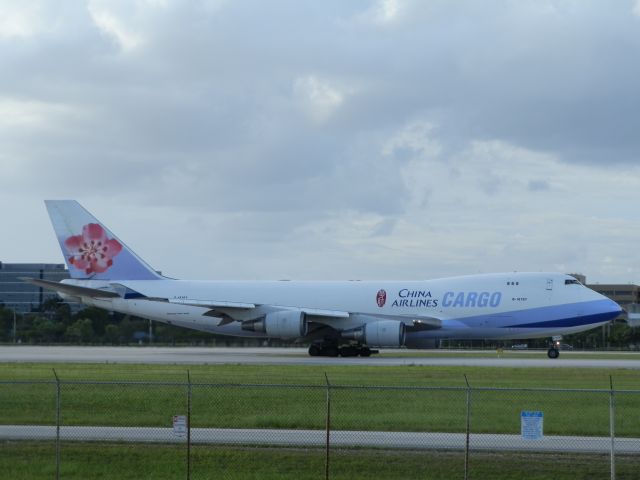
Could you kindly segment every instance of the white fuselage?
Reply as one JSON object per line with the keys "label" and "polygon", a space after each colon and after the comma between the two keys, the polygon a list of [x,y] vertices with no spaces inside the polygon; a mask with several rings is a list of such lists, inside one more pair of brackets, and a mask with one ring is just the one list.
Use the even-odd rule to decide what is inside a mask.
{"label": "white fuselage", "polygon": [[[114,284],[122,285],[139,294],[138,298],[103,299],[82,297],[83,303],[179,326],[230,336],[266,336],[242,330],[240,322],[250,320],[273,310],[303,307],[320,311],[349,312],[345,317],[326,315],[317,316],[316,320],[340,331],[358,327],[381,318],[394,318],[412,326],[415,320],[438,319],[441,328],[407,330],[406,346],[418,348],[432,339],[498,339],[543,337],[586,330],[605,323],[618,316],[621,310],[616,303],[576,282],[570,276],[553,273],[514,273],[465,276],[425,281],[390,282],[386,281],[306,282],[281,281],[275,282],[237,282],[170,280],[130,280],[114,282],[90,280],[65,280],[64,283],[93,288],[107,288]],[[256,305],[253,309],[230,309],[225,312],[236,321],[221,324],[219,317],[205,315],[211,308],[171,302],[226,302]],[[167,302],[149,300],[158,298],[167,299]]]}

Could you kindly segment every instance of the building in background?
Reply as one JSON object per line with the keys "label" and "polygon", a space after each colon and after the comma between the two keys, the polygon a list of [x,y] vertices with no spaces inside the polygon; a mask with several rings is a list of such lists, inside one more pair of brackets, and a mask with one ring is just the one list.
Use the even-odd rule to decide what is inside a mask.
{"label": "building in background", "polygon": [[[0,303],[18,313],[25,313],[36,311],[49,299],[58,298],[56,292],[43,289],[20,280],[20,277],[29,277],[59,282],[58,281],[69,278],[69,274],[64,264],[24,263],[8,263],[0,262]],[[78,305],[73,303],[72,308]]]}

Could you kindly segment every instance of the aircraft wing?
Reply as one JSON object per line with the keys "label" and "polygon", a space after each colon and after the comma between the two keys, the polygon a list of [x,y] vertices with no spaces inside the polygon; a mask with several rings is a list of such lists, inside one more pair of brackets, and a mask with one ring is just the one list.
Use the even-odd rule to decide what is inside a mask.
{"label": "aircraft wing", "polygon": [[[168,299],[168,303],[204,307],[209,308],[214,311],[221,309],[237,309],[244,310],[256,308],[259,304],[236,302],[205,300],[183,299]],[[273,308],[279,308],[286,310],[301,311],[307,315],[337,318],[348,318],[350,312],[299,307],[282,307],[274,305]]]}
{"label": "aircraft wing", "polygon": [[[234,318],[234,313],[246,313],[261,306],[260,304],[214,300],[183,299],[146,298],[149,300],[166,302],[174,304],[202,307],[210,309],[203,315],[214,317],[221,317],[220,326],[240,320]],[[344,318],[349,318],[350,312],[311,308],[269,305],[272,309],[279,310],[299,311],[307,315],[315,317]]]}
{"label": "aircraft wing", "polygon": [[[224,316],[221,325],[235,321],[230,315],[234,310],[243,311],[250,310],[260,306],[259,304],[210,300],[182,299],[149,299],[164,301],[174,304],[188,305],[192,306],[205,307],[211,309],[203,315],[210,316]],[[424,330],[437,329],[442,327],[442,322],[439,318],[421,316],[417,317],[413,317],[390,315],[364,315],[368,318],[374,317],[381,320],[394,320],[404,323],[411,330]],[[356,312],[311,308],[270,305],[273,309],[277,309],[293,311],[299,311],[313,318],[316,323],[323,323],[323,318],[332,320],[339,319],[347,319],[355,315],[361,315]]]}
{"label": "aircraft wing", "polygon": [[411,331],[416,331],[433,330],[442,328],[442,320],[434,317],[420,317],[418,318],[412,318],[412,324],[406,327]]}
{"label": "aircraft wing", "polygon": [[415,331],[432,330],[442,328],[442,319],[436,317],[415,315],[414,316],[404,315],[367,314],[363,314],[355,313],[354,317],[360,317],[368,322],[374,320],[388,320],[402,322],[409,331]]}
{"label": "aircraft wing", "polygon": [[84,287],[46,280],[23,277],[19,277],[19,279],[28,283],[44,288],[56,291],[65,294],[73,296],[82,296],[96,298],[115,298],[120,296],[118,293],[107,290]]}
{"label": "aircraft wing", "polygon": [[201,307],[209,308],[213,310],[220,308],[243,309],[252,309],[256,307],[256,304],[251,303],[233,302],[223,301],[207,300],[185,299],[161,299],[173,304],[177,304]]}
{"label": "aircraft wing", "polygon": [[[247,312],[262,305],[252,303],[194,299],[172,299],[147,297],[118,284],[111,284],[114,289],[123,291],[116,292],[104,289],[98,289],[39,279],[21,277],[20,279],[28,283],[69,295],[78,297],[105,298],[127,298],[132,292],[136,298],[175,304],[202,307],[210,309],[203,315],[214,317],[222,317],[219,326],[241,320],[234,319],[234,313]],[[413,331],[431,330],[442,328],[442,320],[435,317],[369,314],[336,310],[285,306],[269,305],[270,309],[279,310],[299,311],[309,316],[314,323],[325,324],[333,328],[339,327],[335,320],[346,319],[362,319],[363,323],[374,320],[391,320],[404,323],[407,329]]]}
{"label": "aircraft wing", "polygon": [[289,310],[295,310],[303,312],[307,315],[319,317],[342,318],[350,318],[350,313],[345,311],[325,310],[321,309],[307,308],[302,307],[298,308],[286,307],[282,307]]}

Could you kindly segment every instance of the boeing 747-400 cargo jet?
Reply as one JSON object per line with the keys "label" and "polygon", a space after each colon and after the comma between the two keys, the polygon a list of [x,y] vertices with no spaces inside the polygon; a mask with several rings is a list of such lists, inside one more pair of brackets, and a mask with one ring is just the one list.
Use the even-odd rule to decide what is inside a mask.
{"label": "boeing 747-400 cargo jet", "polygon": [[[373,347],[429,348],[439,339],[521,339],[561,335],[592,329],[617,317],[622,312],[618,304],[582,285],[574,277],[556,273],[507,273],[474,275],[421,281],[267,282],[189,281],[163,277],[147,264],[77,202],[64,200],[45,202],[71,277],[59,283],[36,279],[24,279],[34,284],[57,291],[61,297],[88,305],[180,326],[222,335],[290,339],[308,343],[310,356],[370,356]],[[549,358],[558,358],[559,352],[553,345],[548,351]]]}

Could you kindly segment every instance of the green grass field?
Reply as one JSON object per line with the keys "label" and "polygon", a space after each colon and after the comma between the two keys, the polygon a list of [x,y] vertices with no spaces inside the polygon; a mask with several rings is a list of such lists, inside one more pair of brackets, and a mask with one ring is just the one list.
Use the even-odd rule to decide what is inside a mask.
{"label": "green grass field", "polygon": [[[186,478],[187,463],[185,447],[160,445],[148,446],[112,444],[87,445],[75,444],[62,444],[60,478],[69,479],[152,479],[156,480]],[[297,449],[206,447],[199,446],[192,449],[190,477],[194,479],[267,480],[300,480],[325,478],[325,451],[315,449]],[[412,479],[448,480],[452,478],[464,478],[464,457],[463,452],[425,451],[333,450],[330,459],[330,478],[338,480],[369,478],[397,480]],[[609,478],[609,458],[605,455],[555,454],[527,454],[488,452],[471,452],[469,464],[470,478],[504,480],[541,480],[545,479],[562,480]],[[55,478],[55,449],[53,444],[6,442],[0,449],[0,470],[4,478],[15,480],[34,480]],[[619,480],[636,479],[640,464],[640,458],[620,455],[617,459],[617,476]]]}
{"label": "green grass field", "polygon": [[[564,389],[609,389],[609,375],[613,376],[616,388],[622,390],[640,389],[640,375],[634,370],[556,369],[461,367],[282,366],[212,365],[189,367],[192,386],[192,427],[324,429],[326,405],[325,373],[332,384],[332,423],[335,429],[360,430],[463,432],[466,425],[466,395],[464,373],[474,387]],[[186,382],[187,372],[185,366],[165,365],[69,365],[56,365],[57,376],[64,382],[61,387],[62,421],[64,425],[145,426],[168,426],[172,415],[187,412],[187,387],[178,383]],[[551,390],[474,390],[472,394],[472,430],[478,433],[519,433],[521,410],[542,410],[545,414],[545,433],[563,435],[607,435],[609,431],[609,392],[578,392]],[[0,380],[21,380],[44,381],[49,383],[0,383],[0,424],[51,424],[55,417],[55,385],[51,366],[38,364],[1,364]],[[640,436],[640,393],[617,393],[616,398],[617,414],[616,431],[620,436]],[[86,384],[81,381],[166,382],[161,384]],[[420,388],[385,388],[381,386],[416,387]]]}
{"label": "green grass field", "polygon": [[341,385],[442,386],[465,387],[465,373],[473,387],[502,387],[607,389],[612,375],[616,389],[640,389],[640,370],[625,369],[573,368],[528,368],[429,366],[408,365],[402,366],[330,365],[326,366],[304,365],[244,365],[237,364],[215,365],[128,364],[0,363],[0,380],[55,380],[53,369],[61,380],[186,382],[188,369],[193,383],[283,384],[325,385],[325,373],[332,384]]}
{"label": "green grass field", "polygon": [[[331,382],[332,429],[341,430],[439,431],[464,432],[466,424],[466,395],[464,375],[477,390],[472,391],[471,432],[520,433],[520,410],[543,410],[545,435],[607,435],[609,431],[609,394],[605,392],[562,392],[555,389],[608,389],[610,374],[618,390],[640,390],[640,372],[629,370],[402,366],[398,367],[338,366],[201,365],[188,367],[192,385],[192,427],[325,429],[326,398],[325,373]],[[187,413],[187,367],[180,365],[61,364],[11,364],[0,364],[0,424],[54,425],[56,387],[52,368],[61,380],[61,420],[63,425],[150,426],[171,427],[171,415]],[[184,478],[186,471],[185,445],[155,445],[61,442],[61,478]],[[228,447],[197,445],[192,447],[192,478],[267,479],[291,479],[324,478],[324,450],[316,449]],[[332,448],[331,478],[437,479],[462,478],[464,469],[464,452],[410,451]],[[470,463],[471,478],[514,479],[574,479],[609,478],[609,458],[605,455],[500,453],[496,452],[471,452]],[[52,478],[55,473],[55,443],[51,442],[4,442],[0,444],[0,469],[3,478],[22,479]],[[640,393],[616,393],[616,432],[622,436],[640,437]],[[637,478],[640,457],[618,456],[618,479]],[[481,390],[488,387],[548,390]],[[122,384],[93,384],[84,382],[131,382]]]}

